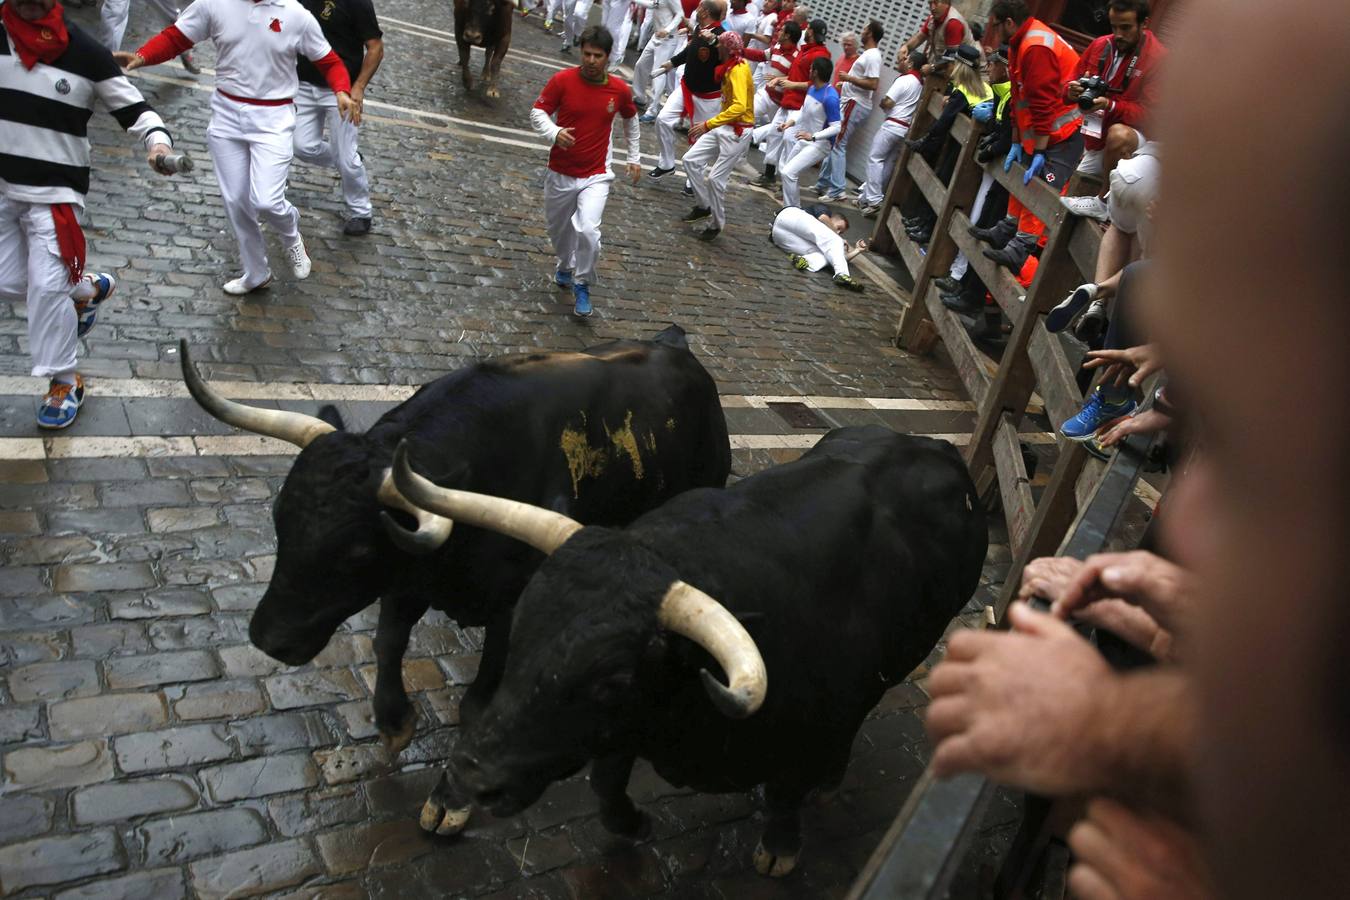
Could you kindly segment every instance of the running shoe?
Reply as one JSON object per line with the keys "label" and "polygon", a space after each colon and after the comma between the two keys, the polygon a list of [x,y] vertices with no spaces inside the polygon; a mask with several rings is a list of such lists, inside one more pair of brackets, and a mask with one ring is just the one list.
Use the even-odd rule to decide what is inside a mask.
{"label": "running shoe", "polygon": [[109,273],[93,273],[83,276],[96,288],[93,297],[82,300],[74,300],[75,309],[77,314],[77,336],[82,337],[95,325],[100,305],[116,291],[116,279]]}
{"label": "running shoe", "polygon": [[50,381],[48,390],[37,412],[37,425],[44,429],[64,429],[74,422],[85,395],[82,377],[76,373],[74,384],[54,380]]}
{"label": "running shoe", "polygon": [[1068,297],[1053,308],[1047,316],[1046,327],[1049,332],[1056,333],[1061,331],[1068,326],[1081,310],[1097,297],[1097,284],[1088,283],[1075,288]]}
{"label": "running shoe", "polygon": [[564,288],[569,288],[573,287],[573,274],[570,270],[556,269],[554,277],[554,281],[557,286]]}
{"label": "running shoe", "polygon": [[592,315],[592,306],[590,301],[588,284],[576,282],[573,284],[574,300],[574,307],[573,312],[576,317],[588,317]]}
{"label": "running shoe", "polygon": [[790,260],[795,269],[801,271],[807,271],[809,268],[809,264],[805,257],[795,253],[790,254]]}
{"label": "running shoe", "polygon": [[1093,392],[1079,413],[1062,424],[1059,433],[1071,441],[1080,442],[1089,440],[1101,426],[1115,419],[1133,412],[1137,404],[1131,397],[1114,403],[1108,401],[1099,386]]}
{"label": "running shoe", "polygon": [[836,273],[833,277],[834,284],[856,292],[860,292],[864,290],[864,286],[850,275],[843,273]]}

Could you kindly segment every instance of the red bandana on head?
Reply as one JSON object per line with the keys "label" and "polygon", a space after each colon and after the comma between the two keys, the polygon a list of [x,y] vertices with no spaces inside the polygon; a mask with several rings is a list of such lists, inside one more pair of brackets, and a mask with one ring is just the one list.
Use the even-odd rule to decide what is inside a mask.
{"label": "red bandana on head", "polygon": [[30,22],[20,17],[10,1],[0,6],[0,17],[6,30],[13,41],[22,64],[30,71],[39,61],[50,65],[65,52],[69,41],[62,6],[58,2],[43,18]]}
{"label": "red bandana on head", "polygon": [[740,34],[734,31],[725,31],[718,36],[718,45],[728,53],[727,59],[716,67],[714,73],[715,80],[720,84],[726,73],[742,61],[743,47],[743,42]]}

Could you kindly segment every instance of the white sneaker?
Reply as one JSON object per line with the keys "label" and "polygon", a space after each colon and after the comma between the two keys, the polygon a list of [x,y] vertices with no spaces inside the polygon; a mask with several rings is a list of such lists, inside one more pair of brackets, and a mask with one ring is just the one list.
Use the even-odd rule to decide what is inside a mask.
{"label": "white sneaker", "polygon": [[1109,211],[1106,202],[1097,196],[1079,196],[1077,197],[1060,197],[1060,202],[1069,210],[1076,215],[1095,219],[1105,222],[1109,221]]}
{"label": "white sneaker", "polygon": [[237,296],[248,294],[262,289],[268,286],[272,279],[271,274],[262,282],[254,286],[250,287],[246,284],[245,278],[242,276],[227,282],[223,285],[223,289],[226,294]]}
{"label": "white sneaker", "polygon": [[295,244],[284,249],[293,273],[296,278],[302,280],[308,277],[311,271],[311,261],[307,253],[302,239]]}

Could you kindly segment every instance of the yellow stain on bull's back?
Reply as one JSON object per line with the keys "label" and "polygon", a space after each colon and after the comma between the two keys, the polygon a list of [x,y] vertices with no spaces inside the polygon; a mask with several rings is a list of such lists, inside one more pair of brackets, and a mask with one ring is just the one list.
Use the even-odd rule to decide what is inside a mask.
{"label": "yellow stain on bull's back", "polygon": [[585,429],[586,417],[582,411],[582,429],[564,428],[560,438],[560,447],[566,459],[572,483],[574,499],[579,497],[579,484],[583,477],[597,477],[603,473],[607,460],[606,450],[602,448],[591,448]]}
{"label": "yellow stain on bull's back", "polygon": [[607,436],[618,452],[625,453],[630,459],[635,477],[640,480],[644,477],[643,465],[636,437],[632,428],[633,413],[630,409],[626,415],[624,425],[617,430],[611,431],[608,425],[604,425]]}

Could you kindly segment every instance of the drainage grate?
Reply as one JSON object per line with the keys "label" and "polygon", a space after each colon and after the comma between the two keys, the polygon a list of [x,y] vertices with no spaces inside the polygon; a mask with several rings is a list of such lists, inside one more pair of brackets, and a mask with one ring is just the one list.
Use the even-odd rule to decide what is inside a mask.
{"label": "drainage grate", "polygon": [[793,428],[812,429],[828,429],[829,425],[816,412],[800,402],[768,402],[768,407]]}

